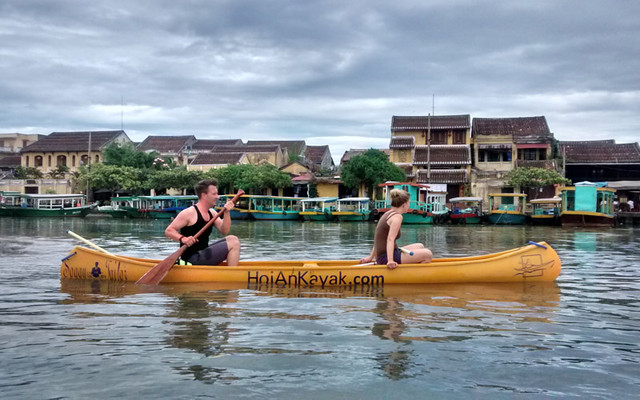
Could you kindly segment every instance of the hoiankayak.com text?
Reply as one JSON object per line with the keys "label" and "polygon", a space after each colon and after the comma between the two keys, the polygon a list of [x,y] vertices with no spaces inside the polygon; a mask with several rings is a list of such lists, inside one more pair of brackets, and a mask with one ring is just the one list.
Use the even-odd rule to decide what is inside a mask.
{"label": "hoiankayak.com text", "polygon": [[330,286],[353,285],[384,285],[384,275],[360,275],[350,276],[338,271],[338,274],[316,274],[309,271],[299,271],[287,274],[281,271],[278,272],[264,273],[257,271],[248,271],[248,284],[269,284],[280,285],[299,286],[303,285],[308,286],[313,286],[320,285],[321,287]]}

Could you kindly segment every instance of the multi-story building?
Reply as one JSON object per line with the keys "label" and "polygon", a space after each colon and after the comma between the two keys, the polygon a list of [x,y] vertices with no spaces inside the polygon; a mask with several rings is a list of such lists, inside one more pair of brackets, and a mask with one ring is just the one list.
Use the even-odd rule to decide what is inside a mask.
{"label": "multi-story building", "polygon": [[428,184],[437,189],[446,189],[449,198],[463,195],[465,185],[469,183],[471,163],[471,156],[470,115],[417,116],[393,116],[391,126],[390,161],[394,163],[405,170],[408,181]]}

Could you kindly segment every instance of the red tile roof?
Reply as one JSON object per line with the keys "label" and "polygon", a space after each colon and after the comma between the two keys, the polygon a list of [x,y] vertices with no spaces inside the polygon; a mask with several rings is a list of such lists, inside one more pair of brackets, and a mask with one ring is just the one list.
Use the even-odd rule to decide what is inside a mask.
{"label": "red tile roof", "polygon": [[564,141],[559,143],[560,151],[560,155],[564,153],[568,164],[572,163],[577,164],[640,164],[640,147],[638,143],[616,144],[614,140],[602,140],[598,141]]}
{"label": "red tile roof", "polygon": [[367,149],[350,149],[346,151],[345,151],[342,157],[341,158],[340,163],[343,164],[347,162],[352,158],[356,156],[360,155],[367,151]]}
{"label": "red tile roof", "polygon": [[433,183],[452,184],[468,183],[468,175],[466,170],[460,169],[430,169],[430,181],[428,182],[427,177],[427,169],[420,169],[417,173],[417,177],[416,181],[419,183]]}
{"label": "red tile roof", "polygon": [[208,151],[212,150],[214,146],[219,145],[242,145],[243,143],[241,139],[200,139],[195,142],[192,146],[192,150],[197,151]]}
{"label": "red tile roof", "polygon": [[185,135],[183,136],[149,136],[136,148],[140,151],[156,151],[162,154],[173,153],[178,153],[184,149],[184,147],[195,142],[195,136],[191,135]]}
{"label": "red tile roof", "polygon": [[535,117],[501,118],[474,118],[472,125],[472,136],[493,135],[501,135],[512,136],[515,143],[548,143],[553,139],[553,135],[550,131],[545,116],[537,116]]}
{"label": "red tile roof", "polygon": [[[307,162],[318,164],[322,163],[325,153],[329,151],[329,145],[321,145],[319,146],[307,146],[306,151],[305,158]],[[330,157],[330,152],[329,155]]]}
{"label": "red tile roof", "polygon": [[278,145],[282,148],[286,148],[289,155],[300,155],[303,150],[306,146],[306,142],[303,140],[249,140],[246,145]]}
{"label": "red tile roof", "polygon": [[431,145],[429,152],[429,147],[425,145],[420,145],[415,147],[414,159],[413,161],[415,165],[427,165],[428,160],[432,166],[461,165],[467,165],[471,164],[471,154],[469,145]]}
{"label": "red tile roof", "polygon": [[242,145],[238,146],[224,145],[218,145],[213,147],[213,150],[211,151],[220,153],[225,152],[237,152],[252,153],[261,152],[259,153],[271,152],[271,153],[280,151],[280,145]]}
{"label": "red tile roof", "polygon": [[389,147],[391,149],[404,149],[413,148],[415,145],[415,136],[392,136]]}
{"label": "red tile roof", "polygon": [[430,125],[431,130],[446,129],[467,129],[471,127],[470,120],[470,115],[467,114],[463,115],[453,115],[431,116],[392,116],[391,131],[394,132],[399,131],[422,130],[427,130]]}
{"label": "red tile roof", "polygon": [[21,156],[19,155],[10,155],[12,156],[7,156],[0,158],[0,167],[8,168],[13,167],[17,167],[21,165]]}
{"label": "red tile roof", "polygon": [[59,152],[88,151],[89,143],[89,138],[91,135],[91,151],[100,151],[102,147],[109,144],[120,135],[127,135],[121,129],[116,131],[99,131],[59,132],[54,132],[27,146],[22,149],[20,153],[37,152]]}
{"label": "red tile roof", "polygon": [[225,164],[238,164],[241,160],[245,152],[233,152],[215,153],[209,152],[207,153],[199,153],[194,159],[191,163],[191,165],[202,165]]}

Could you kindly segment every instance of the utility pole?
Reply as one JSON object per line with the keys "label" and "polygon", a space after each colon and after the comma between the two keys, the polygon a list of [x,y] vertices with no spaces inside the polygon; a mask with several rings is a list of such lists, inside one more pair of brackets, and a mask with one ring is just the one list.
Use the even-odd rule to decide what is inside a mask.
{"label": "utility pole", "polygon": [[92,133],[90,130],[89,134],[88,145],[87,170],[87,180],[86,197],[87,203],[91,203],[90,194],[89,177],[88,175],[90,171],[91,159],[91,151]]}
{"label": "utility pole", "polygon": [[430,183],[430,149],[431,141],[430,137],[431,125],[430,121],[431,119],[431,114],[429,114],[428,117],[427,138],[427,183]]}

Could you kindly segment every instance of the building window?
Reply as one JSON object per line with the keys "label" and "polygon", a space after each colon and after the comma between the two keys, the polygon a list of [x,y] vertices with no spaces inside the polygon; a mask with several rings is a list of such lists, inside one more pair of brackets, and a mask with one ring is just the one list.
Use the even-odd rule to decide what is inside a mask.
{"label": "building window", "polygon": [[26,156],[25,161],[25,167],[29,167],[29,156]]}
{"label": "building window", "polygon": [[52,157],[50,154],[48,157],[48,167],[50,168],[52,165]]}
{"label": "building window", "polygon": [[57,167],[62,166],[66,166],[67,161],[66,160],[66,156],[62,155],[58,155],[60,156],[57,156],[57,160],[56,165]]}
{"label": "building window", "polygon": [[72,158],[72,162],[71,166],[74,167],[76,166],[76,155],[73,155]]}
{"label": "building window", "polygon": [[511,161],[511,151],[508,149],[483,149],[479,151],[478,162],[506,162]]}
{"label": "building window", "polygon": [[88,163],[88,156],[86,155],[82,155],[80,159],[80,162],[81,164],[86,166]]}
{"label": "building window", "polygon": [[446,144],[446,132],[431,132],[430,136],[431,138],[431,144]]}
{"label": "building window", "polygon": [[465,137],[466,136],[464,131],[456,131],[454,132],[453,133],[453,144],[466,144]]}
{"label": "building window", "polygon": [[43,165],[43,157],[41,156],[35,156],[34,159],[34,166],[37,167],[42,167]]}
{"label": "building window", "polygon": [[96,155],[95,158],[95,163],[99,163],[100,162],[99,155]]}
{"label": "building window", "polygon": [[534,161],[540,159],[544,159],[541,157],[539,158],[539,150],[537,149],[520,149],[522,150],[518,150],[518,158],[519,160],[523,160]]}

